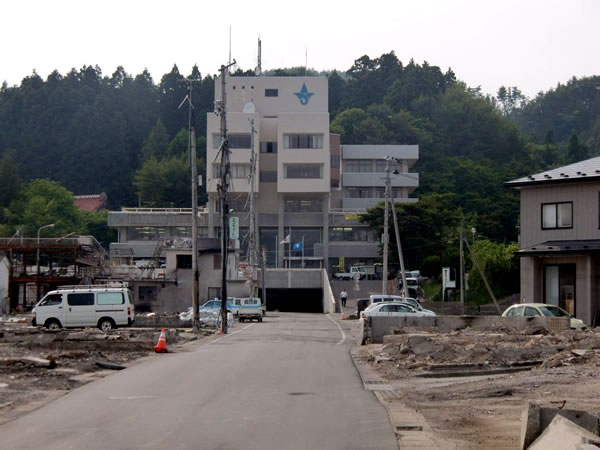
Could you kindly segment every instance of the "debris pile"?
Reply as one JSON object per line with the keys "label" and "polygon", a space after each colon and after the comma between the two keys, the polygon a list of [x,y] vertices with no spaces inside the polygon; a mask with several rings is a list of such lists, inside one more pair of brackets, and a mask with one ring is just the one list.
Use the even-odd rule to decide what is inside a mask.
{"label": "debris pile", "polygon": [[402,375],[403,371],[438,368],[445,365],[449,367],[466,366],[483,366],[491,368],[540,365],[545,368],[549,368],[581,363],[600,362],[600,332],[589,331],[585,332],[567,331],[556,333],[530,335],[503,333],[487,333],[464,330],[450,333],[417,333],[386,336],[384,345],[370,345],[370,362],[377,364],[392,378]]}

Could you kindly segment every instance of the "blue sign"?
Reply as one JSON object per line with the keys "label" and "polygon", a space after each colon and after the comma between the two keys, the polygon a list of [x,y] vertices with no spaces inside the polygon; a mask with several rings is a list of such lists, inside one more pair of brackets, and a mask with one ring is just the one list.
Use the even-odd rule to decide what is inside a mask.
{"label": "blue sign", "polygon": [[300,102],[301,105],[307,105],[310,99],[314,94],[315,93],[310,92],[309,93],[305,83],[303,83],[301,90],[298,92],[294,93],[298,98]]}
{"label": "blue sign", "polygon": [[293,244],[292,249],[295,250],[302,250],[303,248],[303,242],[297,242]]}

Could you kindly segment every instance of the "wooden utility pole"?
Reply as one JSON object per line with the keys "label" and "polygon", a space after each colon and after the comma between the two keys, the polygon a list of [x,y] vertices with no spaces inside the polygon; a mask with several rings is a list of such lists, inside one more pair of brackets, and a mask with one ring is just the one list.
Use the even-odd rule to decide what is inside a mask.
{"label": "wooden utility pole", "polygon": [[460,300],[463,310],[464,314],[464,282],[465,278],[464,273],[464,265],[463,242],[463,230],[464,222],[465,221],[461,220],[459,235],[460,244],[459,245],[459,257],[460,265],[459,269],[460,283]]}
{"label": "wooden utility pole", "polygon": [[384,225],[383,236],[383,271],[382,294],[387,296],[388,270],[388,256],[389,234],[389,222],[388,199],[388,194],[390,183],[391,183],[389,169],[389,167],[386,163],[385,191]]}
{"label": "wooden utility pole", "polygon": [[217,113],[220,117],[221,144],[220,147],[221,156],[220,169],[220,184],[218,188],[219,193],[222,219],[222,226],[221,235],[222,239],[221,256],[222,273],[221,298],[221,308],[222,332],[227,335],[227,275],[228,253],[229,229],[228,223],[229,207],[227,200],[227,196],[230,178],[230,152],[228,144],[228,137],[226,115],[227,111],[226,92],[226,77],[229,68],[236,63],[235,59],[227,65],[222,65],[220,69],[221,83],[221,100],[217,104]]}

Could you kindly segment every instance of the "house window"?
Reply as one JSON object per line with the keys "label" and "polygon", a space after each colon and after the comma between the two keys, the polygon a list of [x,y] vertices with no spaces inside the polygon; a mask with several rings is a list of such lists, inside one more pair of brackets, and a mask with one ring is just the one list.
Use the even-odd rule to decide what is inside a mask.
{"label": "house window", "polygon": [[276,141],[272,142],[261,142],[260,145],[260,152],[263,153],[277,153],[278,146]]}
{"label": "house window", "polygon": [[250,165],[242,164],[232,164],[231,167],[231,174],[232,178],[237,179],[244,179],[249,177],[250,173]]}
{"label": "house window", "polygon": [[191,269],[192,267],[192,255],[188,255],[180,254],[176,256],[176,263],[177,269]]}
{"label": "house window", "polygon": [[576,264],[560,264],[558,265],[548,265],[544,266],[544,302],[548,304],[560,306],[570,314],[575,315],[575,291],[576,269]]}
{"label": "house window", "polygon": [[278,89],[265,89],[265,97],[278,97]]}
{"label": "house window", "polygon": [[372,172],[372,165],[371,160],[360,160],[346,160],[345,167],[345,171],[351,173],[367,173]]}
{"label": "house window", "polygon": [[[385,171],[387,161],[385,160],[376,160],[376,162],[375,166],[376,170],[375,171],[379,173],[384,173]],[[389,164],[390,171],[392,172],[395,170],[399,170],[397,171],[402,172],[401,168],[402,169],[400,164],[394,161],[390,161]]]}
{"label": "house window", "polygon": [[322,165],[316,164],[301,164],[294,165],[290,164],[288,165],[284,165],[285,178],[290,179],[318,179],[322,178]]}
{"label": "house window", "polygon": [[558,203],[542,204],[542,229],[548,229],[571,228],[573,227],[572,219],[573,203],[571,202]]}
{"label": "house window", "polygon": [[222,268],[221,265],[221,254],[214,254],[213,257],[213,269],[215,270],[219,270]]}
{"label": "house window", "polygon": [[284,147],[287,149],[323,149],[323,135],[284,135]]}

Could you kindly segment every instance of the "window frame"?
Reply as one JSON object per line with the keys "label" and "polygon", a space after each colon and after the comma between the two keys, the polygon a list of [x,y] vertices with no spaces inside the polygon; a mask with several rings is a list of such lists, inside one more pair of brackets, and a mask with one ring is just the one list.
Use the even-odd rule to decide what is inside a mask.
{"label": "window frame", "polygon": [[[574,226],[573,201],[566,201],[564,202],[556,202],[542,203],[540,212],[541,214],[541,230],[554,230],[573,229]],[[571,220],[570,222],[570,226],[559,226],[559,210],[558,206],[561,205],[566,205],[564,204],[570,205],[570,216]],[[544,225],[544,206],[555,206],[555,226],[548,227]]]}

